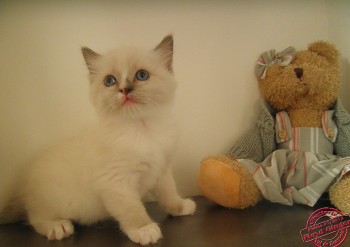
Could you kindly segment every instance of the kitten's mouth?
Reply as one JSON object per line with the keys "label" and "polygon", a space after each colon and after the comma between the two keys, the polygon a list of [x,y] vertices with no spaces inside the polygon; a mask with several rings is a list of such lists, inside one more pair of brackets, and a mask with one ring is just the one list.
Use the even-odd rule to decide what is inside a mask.
{"label": "kitten's mouth", "polygon": [[129,96],[127,95],[125,95],[122,103],[123,106],[128,106],[135,105],[136,103],[136,101]]}

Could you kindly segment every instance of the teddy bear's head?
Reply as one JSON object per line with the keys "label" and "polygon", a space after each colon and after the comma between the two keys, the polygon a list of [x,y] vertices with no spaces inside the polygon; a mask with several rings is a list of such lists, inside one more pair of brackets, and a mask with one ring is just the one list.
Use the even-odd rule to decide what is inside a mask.
{"label": "teddy bear's head", "polygon": [[291,46],[278,54],[273,50],[263,53],[258,62],[256,70],[262,95],[272,107],[280,111],[311,107],[320,110],[326,110],[336,101],[338,94],[340,83],[340,77],[338,61],[339,53],[333,44],[322,41],[317,41],[309,45],[307,50],[297,51]]}

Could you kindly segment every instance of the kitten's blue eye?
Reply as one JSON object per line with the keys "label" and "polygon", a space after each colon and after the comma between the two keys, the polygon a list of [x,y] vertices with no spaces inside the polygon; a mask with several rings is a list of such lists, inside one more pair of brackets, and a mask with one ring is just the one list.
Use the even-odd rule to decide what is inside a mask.
{"label": "kitten's blue eye", "polygon": [[105,86],[109,87],[115,84],[116,84],[117,80],[116,79],[113,75],[108,75],[104,78],[104,82]]}
{"label": "kitten's blue eye", "polygon": [[140,81],[146,81],[149,77],[149,73],[147,71],[143,70],[140,70],[136,72],[136,79]]}

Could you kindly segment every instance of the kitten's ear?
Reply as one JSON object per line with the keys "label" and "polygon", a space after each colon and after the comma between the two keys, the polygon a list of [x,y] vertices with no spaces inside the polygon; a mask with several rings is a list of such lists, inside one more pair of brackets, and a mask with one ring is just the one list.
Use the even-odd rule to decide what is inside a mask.
{"label": "kitten's ear", "polygon": [[173,36],[171,35],[167,35],[156,47],[154,50],[160,53],[161,57],[164,61],[166,68],[171,72],[173,71],[172,67],[173,59]]}
{"label": "kitten's ear", "polygon": [[81,50],[87,66],[89,70],[90,74],[93,74],[94,70],[94,64],[97,58],[98,59],[101,55],[97,53],[91,49],[86,47],[82,47]]}

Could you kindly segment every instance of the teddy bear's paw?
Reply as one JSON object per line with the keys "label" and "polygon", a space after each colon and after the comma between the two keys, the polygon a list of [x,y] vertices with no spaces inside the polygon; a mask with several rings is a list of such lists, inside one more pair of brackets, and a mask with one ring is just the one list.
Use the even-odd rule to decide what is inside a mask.
{"label": "teddy bear's paw", "polygon": [[229,207],[237,207],[239,204],[239,198],[240,178],[238,174],[234,172],[230,166],[224,162],[219,159],[213,158],[209,158],[202,161],[200,169],[199,181],[199,185],[203,193],[206,197],[222,206]]}
{"label": "teddy bear's paw", "polygon": [[262,199],[262,195],[251,175],[238,161],[228,157],[211,157],[202,161],[200,170],[199,181],[199,185],[204,195],[213,201],[225,207],[234,208],[245,208],[254,205]]}
{"label": "teddy bear's paw", "polygon": [[347,174],[336,184],[331,187],[329,191],[329,196],[331,201],[333,205],[342,211],[343,213],[350,214],[350,174]]}

